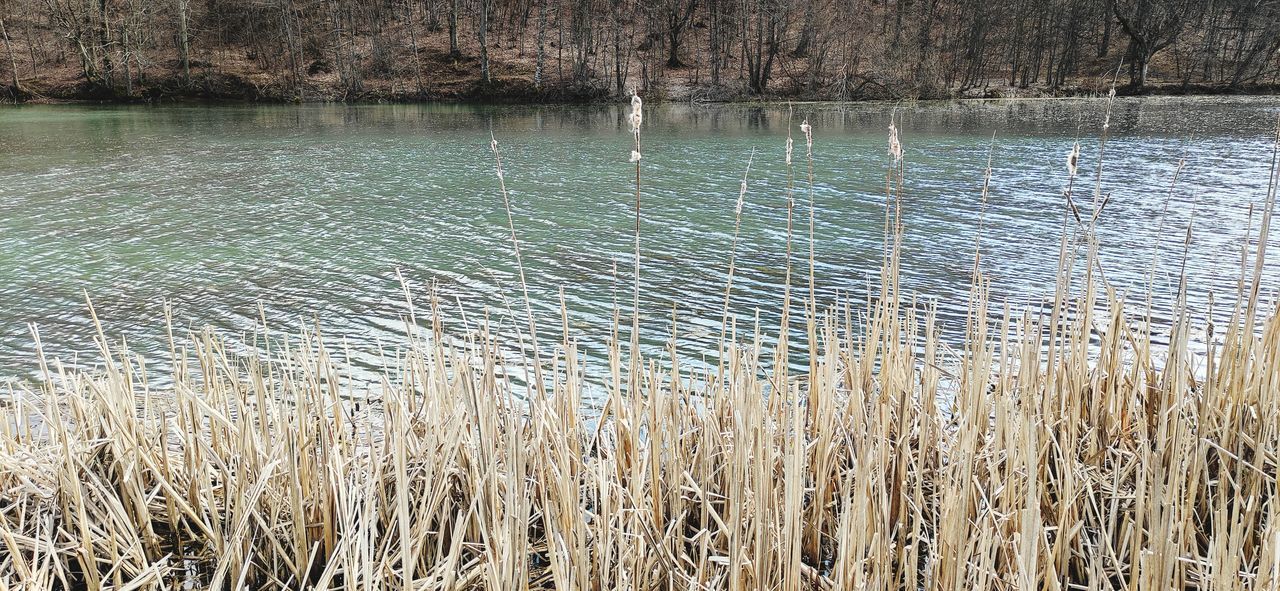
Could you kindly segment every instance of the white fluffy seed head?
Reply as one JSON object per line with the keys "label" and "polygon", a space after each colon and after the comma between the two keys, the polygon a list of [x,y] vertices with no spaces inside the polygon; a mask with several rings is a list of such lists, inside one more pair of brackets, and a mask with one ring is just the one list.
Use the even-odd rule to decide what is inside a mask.
{"label": "white fluffy seed head", "polygon": [[811,152],[812,146],[812,126],[805,119],[799,127],[806,138],[806,146]]}
{"label": "white fluffy seed head", "polygon": [[642,101],[639,96],[633,94],[631,101],[631,106],[632,110],[630,114],[630,121],[633,133],[639,134],[643,119],[642,110]]}
{"label": "white fluffy seed head", "polygon": [[635,163],[640,161],[642,156],[640,152],[632,149],[630,156],[630,163]]}
{"label": "white fluffy seed head", "polygon": [[785,161],[787,165],[792,165],[793,144],[793,140],[789,136],[786,140],[785,149]]}
{"label": "white fluffy seed head", "polygon": [[899,133],[895,123],[891,121],[889,128],[889,143],[888,154],[893,157],[895,164],[899,163],[902,160],[903,152],[899,137]]}
{"label": "white fluffy seed head", "polygon": [[1068,153],[1067,158],[1067,167],[1070,177],[1076,176],[1078,168],[1078,161],[1081,148],[1079,142],[1076,142],[1073,147]]}

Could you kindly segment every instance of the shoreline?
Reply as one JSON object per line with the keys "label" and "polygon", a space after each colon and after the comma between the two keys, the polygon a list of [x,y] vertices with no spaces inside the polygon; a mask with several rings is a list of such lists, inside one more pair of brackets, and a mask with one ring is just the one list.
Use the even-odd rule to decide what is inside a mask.
{"label": "shoreline", "polygon": [[[623,99],[611,94],[583,93],[549,90],[540,92],[503,85],[488,89],[476,87],[464,92],[425,93],[389,91],[371,91],[353,98],[339,96],[330,89],[318,89],[309,96],[291,97],[281,93],[267,92],[240,79],[236,84],[239,91],[227,88],[186,91],[169,88],[148,88],[136,96],[111,95],[109,89],[91,88],[86,84],[35,91],[25,88],[15,93],[13,86],[0,86],[0,105],[56,104],[107,105],[220,104],[343,104],[358,105],[381,104],[542,105],[590,105],[613,104]],[[785,94],[758,95],[722,93],[719,98],[700,98],[697,92],[715,89],[698,89],[684,96],[672,96],[658,89],[644,99],[652,104],[761,105],[775,104],[961,102],[1019,100],[1060,100],[1105,98],[1108,92],[1102,88],[1075,86],[1068,89],[997,87],[936,95],[891,97],[869,96],[843,99]],[[1206,97],[1247,97],[1280,96],[1280,84],[1259,84],[1234,87],[1222,85],[1192,84],[1162,84],[1148,86],[1136,91],[1126,87],[1116,87],[1116,96],[1125,98]]]}

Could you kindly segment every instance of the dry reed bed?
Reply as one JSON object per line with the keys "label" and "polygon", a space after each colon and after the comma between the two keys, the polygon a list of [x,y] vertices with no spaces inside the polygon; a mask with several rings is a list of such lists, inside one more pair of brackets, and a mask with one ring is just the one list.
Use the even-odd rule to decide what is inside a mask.
{"label": "dry reed bed", "polygon": [[[376,402],[362,404],[349,396],[343,369],[316,334],[260,356],[236,357],[209,333],[175,340],[173,386],[151,389],[141,360],[117,353],[116,363],[95,374],[42,365],[49,377],[0,411],[0,589],[142,589],[162,587],[357,589],[964,589],[1280,589],[1280,518],[1276,474],[1280,442],[1280,319],[1260,304],[1258,279],[1243,291],[1231,324],[1211,329],[1219,338],[1199,379],[1185,347],[1193,310],[1179,309],[1169,351],[1153,351],[1148,335],[1130,328],[1093,255],[1097,244],[1064,238],[1056,310],[1075,306],[1076,314],[1016,315],[991,323],[983,280],[976,276],[963,355],[944,360],[930,311],[906,306],[897,292],[897,256],[890,230],[882,285],[866,305],[801,310],[805,341],[766,348],[752,335],[727,327],[720,366],[691,372],[678,361],[639,359],[617,338],[603,374],[607,400],[598,421],[581,416],[587,377],[568,330],[529,362],[542,378],[523,400],[500,368],[504,358],[485,334],[461,346],[432,330],[409,336],[404,352],[388,363]],[[786,376],[788,346],[810,354],[809,371]],[[959,385],[950,401],[938,394],[943,376]],[[1077,246],[1087,251],[1087,265],[1072,268]],[[440,326],[433,308],[425,324]]]}

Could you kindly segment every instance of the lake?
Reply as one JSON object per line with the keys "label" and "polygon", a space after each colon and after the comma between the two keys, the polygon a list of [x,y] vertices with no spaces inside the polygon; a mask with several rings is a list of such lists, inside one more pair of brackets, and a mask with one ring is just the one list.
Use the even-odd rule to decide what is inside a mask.
{"label": "lake", "polygon": [[[29,106],[0,108],[0,378],[35,377],[34,322],[48,356],[82,364],[98,362],[85,295],[91,298],[108,337],[156,360],[167,358],[166,302],[179,329],[209,326],[232,335],[253,332],[263,316],[280,333],[317,325],[332,344],[345,342],[357,366],[376,367],[378,346],[401,344],[406,308],[397,269],[413,289],[421,323],[433,284],[451,333],[474,328],[485,312],[503,334],[523,325],[523,306],[489,139],[499,142],[534,309],[546,333],[560,334],[561,289],[572,335],[597,359],[606,347],[615,307],[629,325],[634,221],[631,138],[622,107],[492,107],[445,105],[165,106]],[[783,149],[789,120],[798,139],[801,120],[813,123],[817,286],[824,303],[846,294],[860,302],[877,276],[882,252],[889,120],[896,112],[905,149],[903,286],[923,302],[936,302],[945,335],[960,338],[977,243],[997,302],[1035,307],[1053,293],[1061,235],[1071,229],[1065,212],[1066,156],[1077,137],[1083,148],[1075,194],[1082,205],[1091,202],[1105,99],[909,104],[812,104],[767,106],[647,106],[643,138],[642,312],[647,347],[661,349],[675,314],[691,357],[715,352],[739,187],[749,156],[755,149],[742,218],[732,310],[739,323],[777,327],[785,273],[787,171]],[[1280,98],[1116,99],[1100,186],[1112,198],[1097,221],[1109,280],[1142,295],[1153,267],[1156,309],[1167,308],[1181,268],[1187,223],[1194,220],[1185,266],[1197,311],[1214,291],[1220,314],[1235,296],[1246,235],[1257,241],[1259,207],[1266,193]],[[809,195],[802,138],[795,152],[798,303],[805,292]],[[1280,283],[1280,228],[1272,228],[1264,288],[1272,294]],[[985,208],[980,193],[989,156],[993,175]],[[1181,158],[1186,164],[1169,190]]]}

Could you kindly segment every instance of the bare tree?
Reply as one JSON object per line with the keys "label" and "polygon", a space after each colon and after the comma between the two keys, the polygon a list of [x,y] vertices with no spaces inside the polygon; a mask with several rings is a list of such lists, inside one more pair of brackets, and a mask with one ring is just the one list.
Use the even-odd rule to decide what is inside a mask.
{"label": "bare tree", "polygon": [[461,59],[461,53],[458,41],[459,5],[459,0],[450,0],[450,8],[448,30],[450,46],[449,57],[454,60]]}
{"label": "bare tree", "polygon": [[546,22],[547,18],[546,9],[546,4],[548,0],[536,0],[538,4],[537,56],[536,61],[534,80],[535,89],[539,91],[543,91],[543,75],[545,67],[545,61],[546,53],[545,49],[546,33]]}
{"label": "bare tree", "polygon": [[14,50],[8,35],[3,16],[0,16],[0,37],[4,42],[9,61],[11,78],[11,86],[12,90],[15,95],[22,93],[22,89],[18,75],[18,69]]}
{"label": "bare tree", "polygon": [[683,66],[679,56],[679,52],[682,35],[688,26],[699,4],[699,0],[663,0],[662,11],[664,15],[667,30],[669,55],[667,61],[667,67],[678,68]]}
{"label": "bare tree", "polygon": [[1236,48],[1232,56],[1235,66],[1229,83],[1231,87],[1237,88],[1247,81],[1254,81],[1266,73],[1266,66],[1280,51],[1280,2],[1273,0],[1235,0],[1230,29],[1234,34],[1233,44]]}
{"label": "bare tree", "polygon": [[93,12],[89,4],[83,0],[44,0],[50,17],[65,37],[74,47],[79,58],[84,79],[93,85],[105,85],[105,80],[100,77],[99,52],[98,38],[93,27]]}
{"label": "bare tree", "polygon": [[[357,98],[387,92],[424,96],[443,60],[460,63],[464,45],[478,44],[478,67],[438,86],[492,82],[499,73],[527,76],[536,92],[549,96],[685,88],[694,94],[711,86],[721,96],[778,92],[817,98],[947,97],[1000,84],[1053,90],[1087,85],[1107,54],[1124,39],[1132,86],[1138,89],[1174,74],[1188,89],[1199,83],[1241,88],[1280,78],[1280,0],[785,0],[246,0],[0,0],[0,81],[38,87],[42,77],[65,75],[61,62],[80,63],[77,75],[88,84],[54,86],[79,92],[137,97],[155,90],[149,79],[161,64],[170,70],[164,78],[181,79],[177,92],[195,92],[193,76],[205,75],[199,93],[239,87],[246,95],[298,99],[306,88],[332,86],[330,96]],[[528,68],[502,66],[537,48]],[[16,74],[29,61],[30,81]],[[447,57],[430,51],[432,47],[448,47]],[[697,69],[677,73],[688,63]]]}
{"label": "bare tree", "polygon": [[190,85],[190,46],[188,30],[189,10],[189,0],[176,0],[177,16],[177,41],[179,56],[180,66],[182,70],[182,78],[184,85]]}
{"label": "bare tree", "polygon": [[1202,13],[1204,4],[1203,0],[1116,0],[1113,5],[1113,12],[1122,29],[1129,38],[1128,60],[1130,64],[1130,85],[1134,90],[1143,88],[1147,84],[1151,59],[1160,51],[1175,42],[1187,24],[1195,20]]}
{"label": "bare tree", "polygon": [[422,76],[422,65],[416,25],[417,21],[415,8],[417,3],[411,0],[405,3],[406,17],[413,55],[414,61],[414,77],[417,91],[419,95],[424,94],[424,86]]}
{"label": "bare tree", "polygon": [[745,60],[749,82],[749,89],[756,94],[765,94],[770,79],[775,60],[780,50],[780,46],[789,13],[789,4],[782,0],[754,0],[751,12],[751,35],[744,33]]}
{"label": "bare tree", "polygon": [[487,38],[490,16],[494,0],[480,0],[479,23],[477,29],[477,37],[480,47],[480,55],[481,73],[482,81],[486,84],[491,83],[491,76]]}

